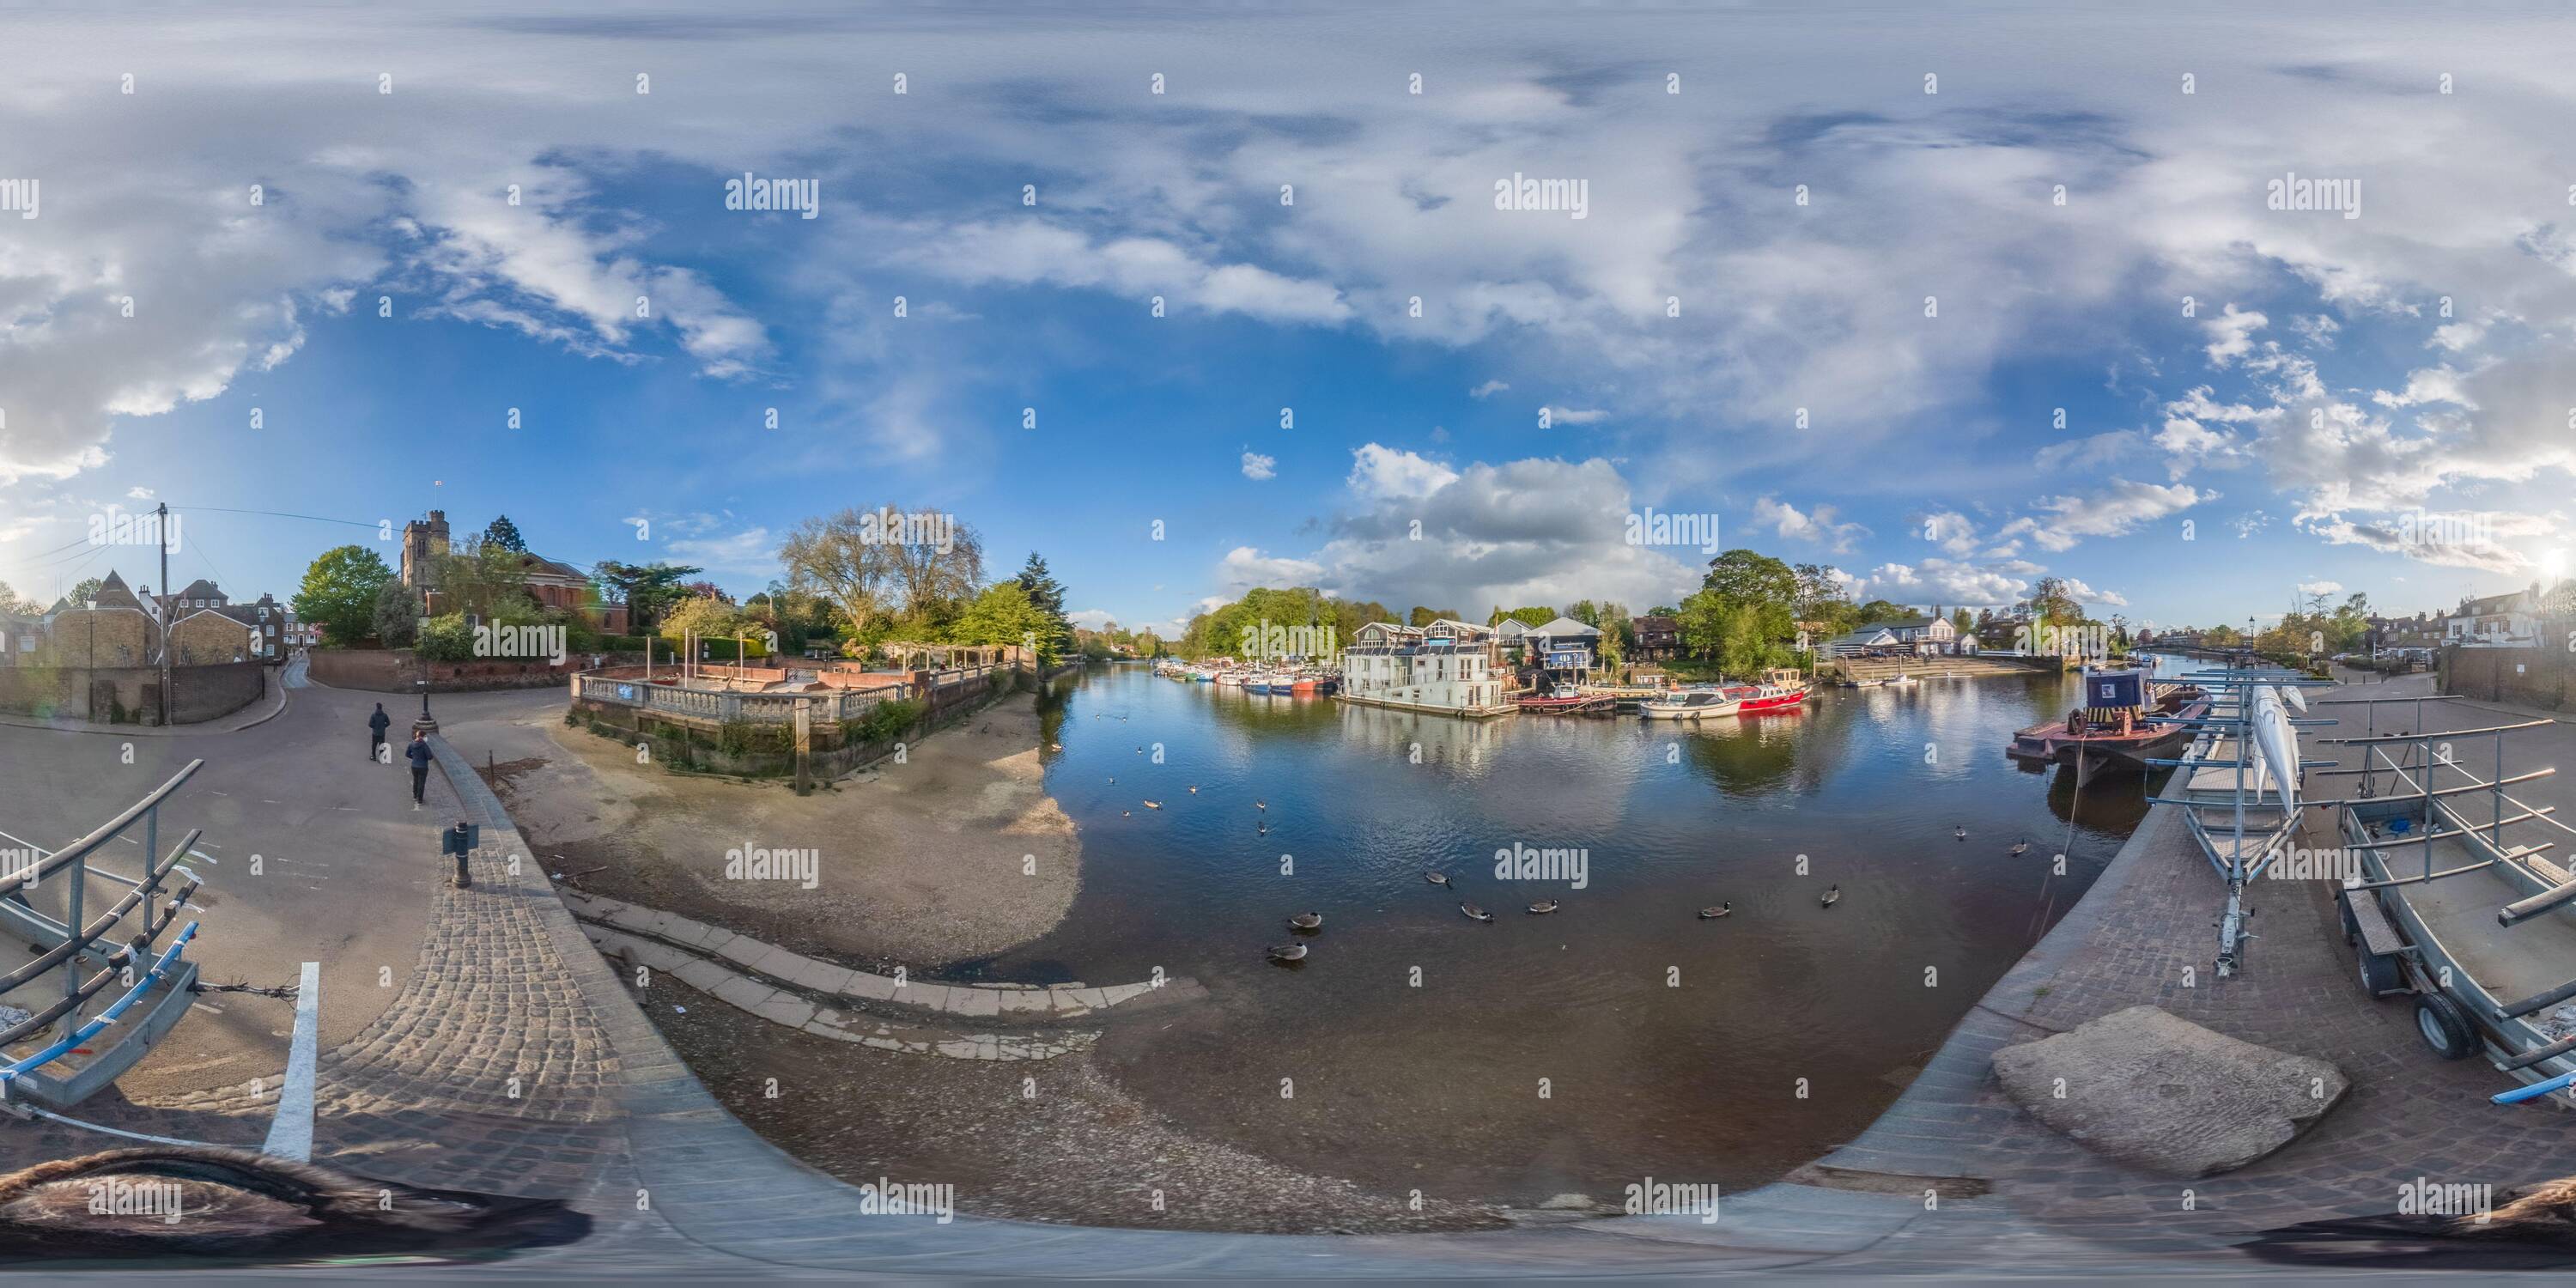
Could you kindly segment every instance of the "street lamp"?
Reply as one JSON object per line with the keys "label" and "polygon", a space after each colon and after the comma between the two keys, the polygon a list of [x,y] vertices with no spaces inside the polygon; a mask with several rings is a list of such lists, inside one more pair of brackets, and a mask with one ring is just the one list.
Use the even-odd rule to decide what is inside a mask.
{"label": "street lamp", "polygon": [[421,641],[415,641],[415,654],[420,670],[420,677],[416,682],[420,688],[422,701],[421,712],[414,725],[414,733],[437,732],[438,725],[431,713],[429,701],[430,683],[429,660]]}

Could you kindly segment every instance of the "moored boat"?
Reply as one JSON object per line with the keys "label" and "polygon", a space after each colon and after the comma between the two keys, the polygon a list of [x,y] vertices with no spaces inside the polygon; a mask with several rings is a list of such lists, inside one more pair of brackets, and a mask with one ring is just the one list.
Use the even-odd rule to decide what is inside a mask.
{"label": "moored boat", "polygon": [[1676,690],[1663,697],[1640,703],[1641,714],[1648,719],[1696,719],[1730,716],[1738,712],[1742,704],[1741,698],[1715,687],[1696,687]]}
{"label": "moored boat", "polygon": [[2152,760],[2169,757],[2191,740],[2194,722],[2207,715],[2211,704],[2199,688],[2187,685],[2156,686],[2144,670],[2124,667],[2087,668],[2084,674],[2087,707],[2071,710],[2066,719],[2019,730],[2006,750],[2008,755],[2025,762],[2075,764],[2080,758],[2088,776],[2107,770],[2144,771]]}

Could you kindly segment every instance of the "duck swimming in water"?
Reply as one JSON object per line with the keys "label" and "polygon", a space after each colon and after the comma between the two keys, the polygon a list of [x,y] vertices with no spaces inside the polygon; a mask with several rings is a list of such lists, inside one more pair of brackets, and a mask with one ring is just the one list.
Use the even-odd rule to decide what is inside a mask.
{"label": "duck swimming in water", "polygon": [[1288,919],[1288,923],[1291,928],[1303,931],[1319,930],[1323,924],[1323,919],[1320,913],[1306,912],[1292,915]]}
{"label": "duck swimming in water", "polygon": [[1302,961],[1308,951],[1306,943],[1298,942],[1290,944],[1270,947],[1267,951],[1269,958],[1275,962],[1290,963]]}
{"label": "duck swimming in water", "polygon": [[1494,920],[1493,915],[1474,904],[1461,902],[1460,910],[1471,919],[1481,922],[1490,922]]}
{"label": "duck swimming in water", "polygon": [[1191,794],[1198,794],[1199,788],[1195,785],[1187,785],[1187,791]]}
{"label": "duck swimming in water", "polygon": [[2008,852],[2011,856],[2018,856],[2027,852],[2031,844],[2025,839],[2016,843]]}
{"label": "duck swimming in water", "polygon": [[1142,802],[1146,808],[1158,810],[1163,807],[1160,802],[1150,800],[1146,800]]}
{"label": "duck swimming in water", "polygon": [[1535,915],[1551,914],[1557,911],[1561,905],[1555,900],[1542,900],[1528,905],[1527,909],[1528,913]]}
{"label": "duck swimming in water", "polygon": [[1256,799],[1255,805],[1257,810],[1266,811],[1266,802]]}
{"label": "duck swimming in water", "polygon": [[1965,827],[1962,825],[1955,828],[1955,838],[1961,841],[1968,839],[1968,833]]}
{"label": "duck swimming in water", "polygon": [[1698,916],[1702,919],[1714,919],[1726,917],[1731,914],[1732,905],[1730,900],[1717,906],[1700,909]]}
{"label": "duck swimming in water", "polygon": [[1831,887],[1820,899],[1820,906],[1829,907],[1839,901],[1840,895],[1838,884]]}
{"label": "duck swimming in water", "polygon": [[1428,883],[1441,886],[1449,885],[1449,879],[1441,872],[1433,871],[1425,874],[1425,879]]}

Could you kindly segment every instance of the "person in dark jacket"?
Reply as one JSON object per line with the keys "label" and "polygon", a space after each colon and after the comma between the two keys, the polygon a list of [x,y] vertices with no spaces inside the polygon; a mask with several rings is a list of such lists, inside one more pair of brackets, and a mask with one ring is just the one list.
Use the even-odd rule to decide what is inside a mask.
{"label": "person in dark jacket", "polygon": [[433,756],[426,742],[425,732],[416,732],[405,753],[411,767],[415,810],[421,808],[424,799],[426,779]]}
{"label": "person in dark jacket", "polygon": [[371,762],[383,759],[382,750],[386,740],[386,734],[391,722],[381,703],[377,703],[374,712],[367,722],[370,730],[370,742],[367,755]]}

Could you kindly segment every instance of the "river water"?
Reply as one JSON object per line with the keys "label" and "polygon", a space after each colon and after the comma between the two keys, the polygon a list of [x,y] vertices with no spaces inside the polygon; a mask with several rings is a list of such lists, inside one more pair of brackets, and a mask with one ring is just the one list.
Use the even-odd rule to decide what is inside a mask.
{"label": "river water", "polygon": [[[1204,983],[1211,997],[1111,1024],[1097,1052],[1110,1074],[1187,1131],[1390,1192],[1529,1205],[1570,1192],[1610,1201],[1643,1177],[1747,1188],[1848,1141],[1897,1095],[1969,1005],[2077,899],[2145,813],[2138,778],[2075,786],[2068,771],[2027,772],[2001,753],[2012,732],[2075,706],[2073,678],[1932,679],[1910,689],[1820,690],[1799,713],[1691,724],[1521,715],[1480,723],[1176,682],[1123,666],[1091,669],[1049,713],[1048,788],[1081,830],[1084,884],[1070,915],[1050,936],[949,977],[1123,983],[1162,971]],[[1583,881],[1498,879],[1497,850],[1580,851]],[[1283,919],[1306,910],[1326,919],[1298,967],[1271,964],[1263,948],[1292,939]],[[1462,898],[1494,912],[1491,925],[1461,915]],[[1735,907],[1722,921],[1695,915],[1724,900]],[[1541,898],[1562,903],[1552,916],[1523,911]]]}

